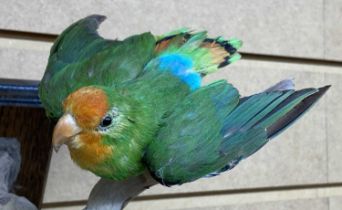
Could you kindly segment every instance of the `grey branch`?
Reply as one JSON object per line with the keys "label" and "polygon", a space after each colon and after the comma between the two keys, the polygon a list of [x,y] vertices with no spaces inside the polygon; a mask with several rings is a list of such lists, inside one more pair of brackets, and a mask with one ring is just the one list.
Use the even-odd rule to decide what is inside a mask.
{"label": "grey branch", "polygon": [[130,200],[138,195],[146,189],[158,183],[150,176],[148,172],[146,172],[139,176],[131,178],[127,180],[121,181],[114,181],[101,178],[98,183],[94,187],[91,192],[88,200],[86,208],[83,210],[119,210],[123,209]]}

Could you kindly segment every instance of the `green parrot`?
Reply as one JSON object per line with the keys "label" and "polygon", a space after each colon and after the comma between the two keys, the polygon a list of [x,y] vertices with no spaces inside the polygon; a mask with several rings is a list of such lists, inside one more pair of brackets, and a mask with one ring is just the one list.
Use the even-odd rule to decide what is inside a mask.
{"label": "green parrot", "polygon": [[237,89],[223,79],[204,86],[201,83],[204,76],[238,60],[240,56],[236,51],[242,44],[239,39],[208,38],[206,32],[192,32],[187,29],[182,29],[160,36],[153,35],[149,32],[129,37],[123,40],[108,40],[101,37],[97,32],[98,25],[106,18],[100,15],[93,15],[78,21],[67,28],[57,39],[51,49],[48,64],[39,88],[40,99],[49,117],[58,119],[53,135],[53,144],[57,150],[63,143],[68,146],[72,160],[82,168],[88,170],[101,177],[118,181],[142,174],[146,170],[160,183],[167,186],[186,183],[204,177],[214,176],[230,169],[265,145],[268,141],[283,131],[315,103],[327,91],[328,87],[294,90],[291,80],[285,80],[260,93],[246,97],[241,97]]}

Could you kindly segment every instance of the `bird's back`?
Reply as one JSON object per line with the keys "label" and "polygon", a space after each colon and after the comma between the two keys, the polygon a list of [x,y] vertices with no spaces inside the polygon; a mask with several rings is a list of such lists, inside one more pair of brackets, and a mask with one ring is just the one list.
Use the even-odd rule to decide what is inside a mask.
{"label": "bird's back", "polygon": [[241,45],[241,41],[236,39],[226,40],[220,37],[214,39],[208,38],[206,32],[190,33],[187,29],[182,29],[168,34],[158,39],[155,46],[153,58],[145,65],[143,70],[138,78],[123,84],[122,86],[129,93],[128,97],[133,97],[139,99],[153,107],[154,113],[159,117],[166,115],[170,112],[189,94],[201,88],[202,84],[202,78],[208,74],[216,71],[220,68],[225,66],[239,59],[240,55],[236,52]]}

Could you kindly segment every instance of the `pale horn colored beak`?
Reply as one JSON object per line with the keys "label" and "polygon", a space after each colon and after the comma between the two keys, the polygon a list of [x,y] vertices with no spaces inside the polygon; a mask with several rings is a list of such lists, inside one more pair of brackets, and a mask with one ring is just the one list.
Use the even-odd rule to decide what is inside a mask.
{"label": "pale horn colored beak", "polygon": [[67,143],[72,140],[73,137],[81,132],[81,129],[77,124],[74,118],[69,113],[65,113],[59,120],[56,125],[54,129],[52,140],[52,143],[55,151],[58,152],[59,149],[61,145]]}

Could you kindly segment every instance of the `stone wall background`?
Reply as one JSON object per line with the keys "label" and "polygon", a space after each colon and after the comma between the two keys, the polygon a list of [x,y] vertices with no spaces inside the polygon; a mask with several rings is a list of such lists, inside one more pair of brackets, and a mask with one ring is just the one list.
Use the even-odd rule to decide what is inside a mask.
{"label": "stone wall background", "polygon": [[[211,179],[204,179],[182,186],[169,188],[158,186],[147,190],[138,200],[130,203],[126,209],[183,209],[238,210],[250,209],[263,210],[301,209],[320,210],[342,210],[342,141],[341,137],[342,113],[342,0],[262,0],[229,1],[221,0],[204,1],[192,0],[153,1],[125,0],[58,0],[30,0],[12,1],[0,0],[0,78],[10,78],[40,80],[43,74],[52,42],[48,38],[50,34],[56,35],[73,22],[90,14],[103,14],[109,18],[100,27],[100,33],[107,38],[122,38],[137,33],[148,31],[158,34],[185,26],[198,30],[207,29],[212,36],[237,37],[244,41],[244,46],[241,51],[246,55],[242,60],[208,77],[207,83],[219,78],[226,78],[240,90],[243,96],[262,90],[284,78],[294,78],[298,88],[331,84],[332,88],[328,92],[313,109],[283,134],[270,143],[260,151],[240,164],[232,171]],[[44,209],[81,209],[92,187],[98,178],[88,172],[80,170],[71,161],[67,151],[64,147],[58,154],[53,154],[44,197]],[[20,32],[29,32],[22,36]]]}

